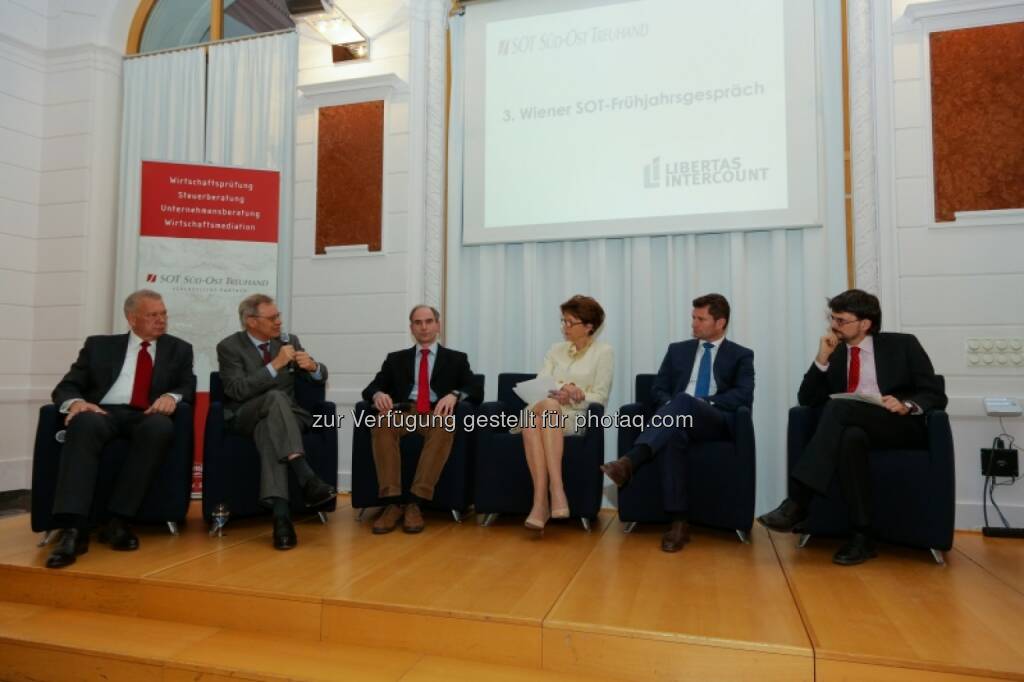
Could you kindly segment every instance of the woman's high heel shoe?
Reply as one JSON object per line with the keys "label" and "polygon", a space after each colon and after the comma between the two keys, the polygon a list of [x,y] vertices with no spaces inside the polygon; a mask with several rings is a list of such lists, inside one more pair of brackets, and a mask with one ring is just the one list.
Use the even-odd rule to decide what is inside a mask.
{"label": "woman's high heel shoe", "polygon": [[533,516],[532,510],[531,513],[524,522],[524,526],[529,530],[542,532],[548,519],[550,518],[550,514],[546,514],[538,519]]}

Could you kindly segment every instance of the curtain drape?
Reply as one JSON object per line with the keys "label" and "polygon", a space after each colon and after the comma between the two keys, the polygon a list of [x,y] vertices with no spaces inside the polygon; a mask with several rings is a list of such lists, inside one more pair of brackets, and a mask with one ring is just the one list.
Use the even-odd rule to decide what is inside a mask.
{"label": "curtain drape", "polygon": [[120,302],[136,288],[140,209],[139,195],[141,160],[152,160],[200,163],[203,159],[206,78],[205,52],[201,49],[191,49],[125,60],[124,66],[121,157],[120,168],[118,261],[113,328],[120,329],[123,325]]}

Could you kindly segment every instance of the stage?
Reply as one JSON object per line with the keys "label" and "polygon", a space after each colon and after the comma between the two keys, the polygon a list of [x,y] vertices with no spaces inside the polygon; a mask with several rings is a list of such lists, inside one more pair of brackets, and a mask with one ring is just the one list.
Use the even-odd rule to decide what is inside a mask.
{"label": "stage", "polygon": [[926,552],[882,546],[880,558],[851,569],[830,564],[838,541],[814,538],[805,549],[796,549],[796,536],[772,534],[755,525],[750,544],[741,544],[734,534],[699,529],[681,554],[663,554],[658,547],[663,527],[639,525],[630,535],[608,510],[589,534],[571,522],[553,523],[540,540],[523,529],[519,517],[499,518],[491,528],[430,513],[423,534],[372,536],[369,518],[360,522],[344,496],[325,526],[313,516],[298,523],[299,547],[284,553],[271,548],[269,520],[232,520],[223,537],[209,537],[197,511],[176,538],[158,527],[140,529],[141,549],[120,554],[95,541],[74,566],[59,571],[42,568],[50,548],[38,548],[26,514],[0,519],[0,679],[209,680],[548,680],[852,680],[965,682],[988,679],[1024,679],[1024,543],[960,532],[942,567]]}

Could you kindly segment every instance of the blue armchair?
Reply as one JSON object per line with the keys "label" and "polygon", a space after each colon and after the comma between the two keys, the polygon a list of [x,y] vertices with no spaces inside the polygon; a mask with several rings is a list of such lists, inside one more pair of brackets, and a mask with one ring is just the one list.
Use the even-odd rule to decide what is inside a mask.
{"label": "blue armchair", "polygon": [[[232,519],[270,513],[259,501],[260,473],[260,462],[254,441],[228,430],[224,416],[223,389],[218,371],[210,374],[210,406],[204,435],[203,490],[203,517],[209,523],[218,505],[225,504]],[[327,417],[322,426],[315,426],[302,436],[308,464],[321,479],[332,485],[337,481],[338,449],[338,433],[333,425],[336,412],[336,404],[325,400],[325,386],[298,379],[295,383],[295,395],[297,403],[313,415]],[[324,512],[336,510],[336,498],[311,509],[304,506],[302,493],[294,476],[289,472],[291,509],[295,513],[318,512],[322,521],[326,520]]]}
{"label": "blue armchair", "polygon": [[[528,514],[532,505],[532,483],[526,462],[521,435],[508,433],[508,429],[490,426],[478,429],[475,489],[476,511],[485,515],[482,525],[489,525],[499,513]],[[563,458],[563,478],[572,518],[578,518],[586,530],[590,531],[590,521],[598,515],[603,497],[601,465],[604,461],[604,428],[588,428],[583,435],[566,437]],[[525,406],[524,402],[515,395],[513,388],[517,383],[534,378],[535,374],[504,373],[498,376],[498,402],[483,403],[479,416],[496,422],[502,418],[518,417]],[[588,409],[588,418],[604,416],[604,406],[592,403]]]}
{"label": "blue armchair", "polygon": [[[692,443],[685,454],[670,449],[660,456],[688,456],[687,494],[689,502],[689,518],[691,522],[719,528],[735,530],[741,541],[747,542],[753,522],[756,486],[756,450],[751,411],[747,408],[741,408],[728,417],[732,440]],[[619,519],[626,524],[625,531],[630,532],[638,522],[667,523],[672,519],[664,512],[660,468],[656,460],[637,470],[629,482],[620,489],[618,495]],[[635,381],[635,395],[638,401],[623,406],[620,411],[621,419],[633,421],[642,417],[645,423],[657,411],[651,393],[655,374],[637,374]],[[620,426],[618,430],[618,448],[620,457],[630,450],[642,429],[632,426]]]}
{"label": "blue armchair", "polygon": [[[426,507],[450,511],[457,522],[461,521],[462,513],[473,504],[473,473],[476,456],[476,438],[462,428],[466,418],[477,415],[477,407],[465,400],[457,404],[455,415],[457,430],[450,454],[435,488],[434,499]],[[352,446],[352,505],[359,510],[381,506],[385,503],[378,496],[379,486],[373,457],[370,428],[364,424],[354,427]],[[422,437],[417,434],[410,434],[400,440],[403,493],[407,494],[414,477],[423,443]],[[371,402],[362,401],[355,406],[354,415],[377,414]],[[484,379],[483,375],[474,375],[483,391]]]}
{"label": "blue armchair", "polygon": [[[167,524],[171,534],[177,534],[177,525],[185,520],[191,498],[194,435],[193,410],[190,404],[181,402],[173,415],[174,433],[173,442],[134,520],[141,523]],[[55,529],[52,514],[61,454],[64,446],[54,438],[63,427],[63,417],[53,403],[40,407],[33,459],[31,511],[31,525],[35,532],[48,532]],[[105,521],[107,502],[113,492],[117,475],[129,453],[130,441],[125,438],[115,438],[104,447],[96,483],[91,520],[98,523]]]}
{"label": "blue armchair", "polygon": [[[880,540],[930,550],[937,563],[944,563],[941,552],[951,550],[955,523],[955,475],[953,440],[948,416],[943,410],[932,410],[926,414],[928,438],[928,448],[913,450],[871,450],[870,457],[873,533]],[[849,534],[851,530],[847,508],[843,500],[838,481],[834,479],[826,496],[815,496],[810,506],[808,518],[794,530],[801,533],[800,546],[806,545],[812,535],[832,536]],[[789,411],[788,434],[788,468],[793,470],[814,433],[822,408],[794,407]]]}

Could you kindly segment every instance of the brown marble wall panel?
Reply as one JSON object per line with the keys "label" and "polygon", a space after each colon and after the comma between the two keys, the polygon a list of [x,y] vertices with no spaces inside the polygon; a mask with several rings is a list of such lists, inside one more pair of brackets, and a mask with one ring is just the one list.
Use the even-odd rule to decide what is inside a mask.
{"label": "brown marble wall panel", "polygon": [[931,83],[936,221],[953,221],[955,211],[1007,209],[1024,207],[1024,22],[932,33],[930,37]]}
{"label": "brown marble wall panel", "polygon": [[382,238],[383,132],[384,101],[374,101],[323,108],[319,109],[317,163],[316,223],[316,253],[323,254],[326,246],[356,245],[367,244],[370,251],[381,251]]}

